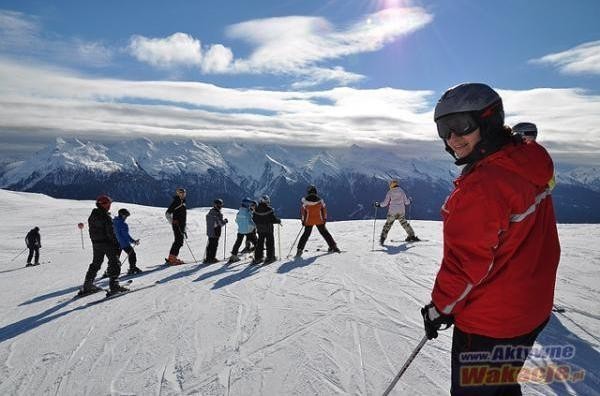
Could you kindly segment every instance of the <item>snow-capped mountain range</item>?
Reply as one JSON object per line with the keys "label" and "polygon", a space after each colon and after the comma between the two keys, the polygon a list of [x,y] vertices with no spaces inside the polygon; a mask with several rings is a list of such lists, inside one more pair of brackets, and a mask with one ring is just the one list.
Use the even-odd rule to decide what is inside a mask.
{"label": "snow-capped mountain range", "polygon": [[[438,219],[440,206],[450,190],[458,171],[450,159],[440,160],[412,157],[378,148],[365,148],[354,145],[348,148],[326,149],[243,143],[232,141],[208,145],[195,140],[167,140],[155,141],[145,138],[110,144],[58,138],[55,143],[36,153],[29,159],[4,165],[0,170],[0,187],[20,191],[39,192],[62,198],[91,199],[101,193],[107,193],[117,200],[142,204],[167,206],[175,188],[182,185],[188,189],[188,206],[207,206],[217,197],[224,199],[227,207],[236,207],[243,196],[256,197],[269,193],[280,216],[293,217],[298,215],[299,200],[308,184],[316,184],[327,203],[331,220],[345,220],[373,217],[372,201],[381,200],[385,194],[390,177],[398,178],[402,186],[413,199],[410,216],[422,219]],[[600,172],[593,168],[576,168],[562,173],[559,168],[557,175],[559,183],[555,191],[555,199],[559,220],[565,222],[600,222]]]}

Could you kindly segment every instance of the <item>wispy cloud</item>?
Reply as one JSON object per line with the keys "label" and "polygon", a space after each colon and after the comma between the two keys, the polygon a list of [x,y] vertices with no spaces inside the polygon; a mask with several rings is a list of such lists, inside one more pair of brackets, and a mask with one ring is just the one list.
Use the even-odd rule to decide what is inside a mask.
{"label": "wispy cloud", "polygon": [[[220,141],[232,138],[302,146],[346,146],[352,144],[402,147],[407,141],[420,141],[422,149],[412,154],[443,152],[432,119],[432,112],[436,96],[430,91],[415,91],[387,88],[365,90],[347,87],[314,91],[285,91],[225,88],[205,83],[169,81],[137,81],[89,78],[66,71],[23,64],[0,58],[0,136],[17,131],[25,139],[34,139],[41,135],[74,135],[94,139],[99,136],[111,136],[122,139],[143,136],[174,136],[211,141]],[[555,153],[581,157],[587,153],[595,159],[600,148],[600,96],[581,89],[552,89],[546,88],[521,91],[500,90],[507,112],[507,121],[510,125],[522,121],[534,121],[540,129],[539,139]]]}
{"label": "wispy cloud", "polygon": [[327,63],[350,55],[376,51],[391,42],[424,27],[432,21],[433,17],[421,8],[391,8],[364,16],[361,20],[346,27],[337,28],[323,17],[292,16],[251,20],[229,26],[226,30],[227,36],[233,40],[244,41],[254,47],[247,58],[235,58],[233,50],[221,44],[214,44],[206,47],[203,52],[200,40],[183,33],[177,33],[165,38],[148,38],[140,36],[134,36],[129,47],[133,56],[139,60],[155,66],[164,67],[199,66],[204,73],[238,73],[283,75],[300,77],[294,87],[306,87],[329,81],[346,84],[358,81],[364,76],[344,70],[341,66]]}
{"label": "wispy cloud", "polygon": [[582,44],[562,52],[549,54],[539,58],[531,60],[532,63],[550,65],[558,68],[561,72],[569,74],[600,74],[600,41],[594,41]]}
{"label": "wispy cloud", "polygon": [[50,38],[44,33],[42,21],[38,17],[8,10],[0,10],[0,50],[15,55],[23,55],[38,58],[44,57],[48,61],[56,60],[62,64],[83,65],[97,67],[105,66],[111,63],[114,53],[113,49],[101,42],[84,40],[79,38],[62,38],[55,34]]}

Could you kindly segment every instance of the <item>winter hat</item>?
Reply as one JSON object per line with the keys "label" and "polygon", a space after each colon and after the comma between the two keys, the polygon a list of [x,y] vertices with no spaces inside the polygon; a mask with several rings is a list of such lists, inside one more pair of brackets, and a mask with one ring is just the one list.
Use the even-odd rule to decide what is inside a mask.
{"label": "winter hat", "polygon": [[176,188],[176,194],[185,194],[186,192],[187,191],[183,188],[179,187],[180,188]]}
{"label": "winter hat", "polygon": [[390,189],[393,188],[398,187],[399,184],[397,179],[391,179],[389,183],[389,187]]}
{"label": "winter hat", "polygon": [[264,195],[260,198],[260,202],[263,203],[270,204],[271,200],[269,196],[270,195]]}
{"label": "winter hat", "polygon": [[308,185],[307,192],[309,194],[317,194],[317,190],[316,186],[312,185],[310,185],[309,187]]}
{"label": "winter hat", "polygon": [[127,209],[123,208],[118,210],[118,215],[122,217],[126,217],[130,216],[130,212]]}
{"label": "winter hat", "polygon": [[97,197],[96,201],[96,205],[99,209],[101,207],[107,210],[109,209],[112,202],[112,199],[107,195],[101,195]]}
{"label": "winter hat", "polygon": [[39,231],[39,227],[35,226],[37,227],[34,227],[34,229],[36,232]]}
{"label": "winter hat", "polygon": [[242,207],[248,208],[254,203],[255,205],[255,201],[252,200],[248,197],[246,197],[242,199],[241,204]]}

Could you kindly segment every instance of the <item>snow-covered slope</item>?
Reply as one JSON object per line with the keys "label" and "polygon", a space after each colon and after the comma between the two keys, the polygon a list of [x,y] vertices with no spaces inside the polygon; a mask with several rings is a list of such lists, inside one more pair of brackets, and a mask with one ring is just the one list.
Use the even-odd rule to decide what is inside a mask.
{"label": "snow-covered slope", "polygon": [[[344,254],[324,254],[324,243],[316,232],[308,242],[304,260],[296,261],[284,259],[299,229],[298,220],[285,220],[281,232],[281,260],[267,267],[253,268],[245,261],[230,265],[159,267],[171,244],[171,232],[163,217],[164,208],[114,203],[113,212],[126,205],[132,214],[128,221],[132,235],[142,241],[137,249],[140,267],[149,271],[133,281],[132,289],[162,281],[158,285],[97,305],[87,305],[103,296],[97,295],[71,301],[91,260],[90,239],[84,234],[84,250],[76,223],[85,222],[94,202],[53,199],[43,195],[0,190],[0,210],[3,216],[0,235],[0,395],[94,395],[103,394],[172,395],[187,394],[218,395],[380,395],[424,334],[418,308],[429,301],[429,295],[441,255],[441,223],[416,221],[412,225],[424,242],[412,245],[397,241],[371,251],[373,221],[331,222],[328,226]],[[585,379],[577,383],[525,384],[526,395],[576,394],[597,396],[600,389],[600,323],[599,300],[600,248],[589,242],[600,240],[600,225],[560,225],[562,256],[555,300],[567,310],[554,316],[539,338],[540,345],[574,344],[577,354],[566,363],[575,370],[585,370]],[[393,392],[397,395],[431,395],[448,394],[450,330],[426,344]],[[25,256],[10,261],[24,248],[23,237],[36,224],[42,233],[42,266],[24,269]],[[205,244],[204,228],[206,207],[189,210],[189,246],[196,257],[201,257]],[[390,233],[391,240],[403,240],[404,232],[397,224]],[[228,249],[235,235],[235,225],[227,228]],[[184,246],[181,256],[190,260],[191,252]],[[225,209],[225,216],[233,220],[235,210]]]}

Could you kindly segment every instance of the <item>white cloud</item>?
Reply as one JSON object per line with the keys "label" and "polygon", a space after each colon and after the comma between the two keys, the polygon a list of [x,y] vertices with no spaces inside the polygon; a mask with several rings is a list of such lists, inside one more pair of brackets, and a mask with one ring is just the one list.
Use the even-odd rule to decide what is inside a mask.
{"label": "white cloud", "polygon": [[202,70],[207,73],[215,73],[226,72],[229,68],[233,59],[233,55],[232,50],[220,44],[216,44],[209,47],[204,56],[202,63]]}
{"label": "white cloud", "polygon": [[234,70],[238,72],[293,74],[313,79],[312,75],[315,70],[320,70],[320,76],[314,81],[322,81],[327,74],[334,80],[341,77],[342,82],[356,81],[362,77],[355,74],[341,73],[342,69],[338,67],[325,68],[322,63],[354,54],[377,51],[386,44],[423,27],[432,21],[433,17],[421,8],[391,8],[366,16],[361,20],[344,29],[336,29],[325,18],[317,17],[293,16],[246,21],[229,27],[226,32],[230,38],[243,40],[257,47],[247,59],[237,59],[234,63]]}
{"label": "white cloud", "polygon": [[568,74],[600,74],[600,41],[588,42],[562,52],[549,54],[537,59],[530,61],[533,63],[550,65],[556,67],[562,72]]}
{"label": "white cloud", "polygon": [[[422,142],[423,152],[442,151],[432,118],[432,111],[436,98],[431,91],[413,91],[390,88],[362,89],[343,87],[327,90],[303,91],[283,91],[224,88],[204,83],[168,81],[136,81],[87,78],[69,72],[23,64],[0,58],[0,134],[18,131],[24,139],[34,139],[42,134],[62,135],[68,132],[93,139],[99,136],[118,136],[127,137],[164,135],[196,138],[206,141],[232,138],[267,141],[273,143],[309,146],[400,145],[409,140]],[[600,96],[581,89],[561,89],[542,88],[525,91],[499,90],[504,100],[508,125],[523,121],[535,122],[540,130],[539,140],[555,154],[583,158],[587,154],[598,165],[597,153],[600,149]]]}
{"label": "white cloud", "polygon": [[140,61],[145,62],[157,67],[168,68],[180,66],[197,66],[201,64],[202,58],[201,41],[187,34],[179,32],[165,38],[149,38],[137,35],[130,39],[129,49],[132,55]]}
{"label": "white cloud", "polygon": [[362,80],[364,76],[344,70],[341,66],[325,64],[337,59],[354,54],[377,51],[388,43],[413,32],[430,23],[433,17],[421,8],[391,8],[371,14],[345,28],[336,28],[323,17],[292,16],[252,20],[229,26],[226,31],[230,39],[245,41],[254,47],[247,58],[235,58],[232,50],[221,44],[214,44],[205,49],[203,55],[200,40],[185,33],[177,33],[165,38],[148,38],[141,36],[131,37],[129,48],[131,54],[139,60],[157,67],[172,68],[183,66],[199,66],[204,73],[229,73],[272,74],[298,77],[298,81],[292,84],[295,88],[312,86],[330,81],[345,85]]}

